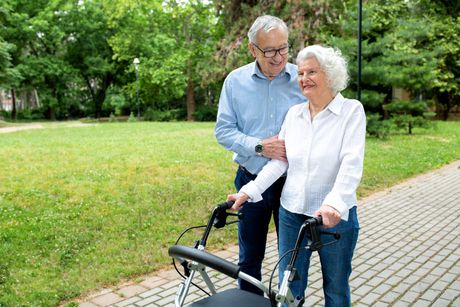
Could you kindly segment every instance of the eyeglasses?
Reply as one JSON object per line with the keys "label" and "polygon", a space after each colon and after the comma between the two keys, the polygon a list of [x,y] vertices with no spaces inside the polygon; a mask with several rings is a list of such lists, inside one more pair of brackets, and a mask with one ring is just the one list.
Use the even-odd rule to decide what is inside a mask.
{"label": "eyeglasses", "polygon": [[270,58],[275,57],[278,52],[281,56],[288,54],[289,50],[289,46],[287,46],[277,49],[264,50],[262,49],[254,43],[252,43],[255,47],[263,53],[265,58]]}

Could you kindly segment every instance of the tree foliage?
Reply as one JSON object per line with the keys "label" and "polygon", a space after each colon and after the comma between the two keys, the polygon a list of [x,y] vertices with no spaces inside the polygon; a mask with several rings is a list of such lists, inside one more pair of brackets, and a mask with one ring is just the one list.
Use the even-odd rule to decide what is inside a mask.
{"label": "tree foliage", "polygon": [[[349,62],[349,68],[352,79],[346,95],[352,97],[356,95],[357,69],[357,1],[351,0],[216,0],[212,1],[150,0],[36,0],[4,0],[0,8],[0,86],[7,91],[37,90],[43,117],[58,119],[85,116],[107,116],[111,113],[127,115],[136,110],[136,78],[133,59],[139,58],[139,98],[142,113],[169,118],[169,114],[190,119],[209,119],[215,111],[223,80],[230,71],[253,60],[247,49],[247,30],[256,17],[262,14],[276,15],[286,21],[290,30],[291,61],[302,47],[311,44],[324,44],[340,48]],[[394,88],[401,88],[411,92],[412,101],[433,99],[439,116],[446,119],[449,111],[460,105],[460,42],[456,36],[460,31],[459,6],[456,1],[440,0],[397,0],[369,1],[363,0],[363,42],[361,96],[367,112],[378,113],[383,118],[390,116],[382,106],[391,102]]]}

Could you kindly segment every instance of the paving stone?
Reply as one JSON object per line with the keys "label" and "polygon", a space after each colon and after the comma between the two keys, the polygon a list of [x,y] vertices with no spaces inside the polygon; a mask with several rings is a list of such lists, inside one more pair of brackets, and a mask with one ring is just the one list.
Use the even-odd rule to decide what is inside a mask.
{"label": "paving stone", "polygon": [[382,284],[373,289],[373,292],[379,294],[383,294],[390,290],[392,287],[386,284]]}
{"label": "paving stone", "polygon": [[449,272],[447,272],[447,273],[441,276],[440,278],[441,280],[449,282],[449,283],[455,280],[457,277],[456,275],[452,274]]}
{"label": "paving stone", "polygon": [[424,300],[420,299],[419,299],[414,302],[414,306],[421,307],[429,306],[431,305],[431,301]]}
{"label": "paving stone", "polygon": [[366,282],[367,285],[375,287],[383,283],[385,279],[380,277],[378,277],[376,276],[372,278]]}
{"label": "paving stone", "polygon": [[131,297],[115,304],[116,307],[123,307],[130,306],[134,306],[134,302],[135,303],[142,300],[142,298],[137,296],[132,296],[134,297]]}
{"label": "paving stone", "polygon": [[128,298],[134,296],[147,290],[148,289],[144,287],[139,285],[129,285],[119,289],[116,291],[120,296]]}
{"label": "paving stone", "polygon": [[100,306],[107,306],[119,302],[124,299],[123,298],[116,294],[112,292],[105,294],[92,299],[92,302]]}
{"label": "paving stone", "polygon": [[401,301],[397,301],[395,302],[390,306],[395,307],[407,307],[408,305],[408,303],[406,302]]}
{"label": "paving stone", "polygon": [[429,289],[423,293],[420,298],[424,300],[427,300],[432,302],[434,301],[440,296],[441,292],[442,291],[432,290],[434,289]]}
{"label": "paving stone", "polygon": [[[445,307],[449,306],[449,305],[451,302],[447,300],[443,299],[437,299],[437,300],[433,302],[432,307]],[[451,306],[459,306],[454,304],[454,305]]]}
{"label": "paving stone", "polygon": [[154,288],[160,285],[165,283],[163,279],[157,276],[152,276],[154,277],[149,277],[144,280],[139,284],[147,288]]}
{"label": "paving stone", "polygon": [[452,283],[449,287],[450,289],[457,290],[460,292],[460,277],[459,275],[459,279],[458,279]]}
{"label": "paving stone", "polygon": [[423,293],[429,289],[430,285],[430,283],[423,282],[419,282],[415,284],[415,285],[412,289],[414,292]]}
{"label": "paving stone", "polygon": [[358,294],[356,295],[364,296],[371,292],[373,288],[371,286],[365,285],[363,285],[359,287],[352,293]]}
{"label": "paving stone", "polygon": [[452,300],[451,301],[459,297],[459,292],[456,290],[448,289],[441,293],[441,295],[440,298],[448,300]]}
{"label": "paving stone", "polygon": [[[145,306],[152,303],[157,303],[163,298],[159,297],[161,296],[153,295],[135,303],[136,306]],[[163,306],[165,305],[161,305],[159,306]]]}
{"label": "paving stone", "polygon": [[401,301],[409,302],[413,302],[416,301],[420,294],[412,291],[407,291],[409,292],[404,293],[400,299],[401,299]]}
{"label": "paving stone", "polygon": [[374,293],[369,293],[365,295],[360,299],[360,303],[366,304],[370,306],[374,306],[375,302],[377,301],[380,296],[380,294]]}
{"label": "paving stone", "polygon": [[401,295],[401,293],[399,292],[397,292],[393,289],[394,290],[390,291],[384,295],[380,297],[379,301],[386,302],[387,304],[395,302]]}
{"label": "paving stone", "polygon": [[174,302],[174,298],[173,298],[169,296],[164,298],[163,298],[155,302],[151,302],[154,303],[159,306],[164,306],[170,303],[173,303]]}

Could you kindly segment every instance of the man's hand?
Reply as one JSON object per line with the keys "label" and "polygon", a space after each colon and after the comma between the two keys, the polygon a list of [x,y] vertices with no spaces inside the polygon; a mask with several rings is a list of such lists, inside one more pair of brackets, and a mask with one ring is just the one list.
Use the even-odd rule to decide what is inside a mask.
{"label": "man's hand", "polygon": [[340,222],[341,218],[341,216],[339,212],[334,208],[328,205],[322,205],[319,210],[318,210],[314,213],[316,217],[317,216],[322,216],[323,226],[326,228],[330,228],[335,226]]}
{"label": "man's hand", "polygon": [[280,139],[278,139],[278,135],[275,135],[275,136],[262,140],[262,144],[263,148],[262,155],[265,157],[272,159],[280,160],[286,162],[287,162],[287,160],[285,148],[285,141]]}
{"label": "man's hand", "polygon": [[232,211],[238,211],[242,208],[244,203],[249,199],[248,195],[242,192],[240,192],[240,193],[228,195],[227,197],[227,201],[234,201],[234,203],[232,207],[229,209]]}

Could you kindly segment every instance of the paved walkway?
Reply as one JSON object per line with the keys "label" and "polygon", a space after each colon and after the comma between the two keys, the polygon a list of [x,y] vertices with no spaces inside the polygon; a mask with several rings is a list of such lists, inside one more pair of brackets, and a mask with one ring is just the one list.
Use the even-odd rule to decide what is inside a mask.
{"label": "paved walkway", "polygon": [[[420,176],[361,200],[359,206],[359,216],[361,228],[358,244],[353,262],[354,270],[350,280],[353,306],[460,306],[460,160],[433,172]],[[174,296],[180,281],[176,271],[164,271],[148,277],[137,284],[127,284],[114,289],[106,289],[87,298],[85,302],[80,303],[80,307],[111,306],[173,306]],[[320,268],[317,255],[314,256],[309,279],[309,288],[307,294],[307,306],[320,306],[324,304],[321,282]],[[266,251],[264,282],[268,281],[270,272],[277,260],[276,243],[276,235],[270,234],[270,243]],[[219,290],[236,287],[235,281],[216,272],[209,271],[211,275]],[[237,259],[237,246],[216,254],[232,261]],[[196,288],[192,288],[187,302],[203,296]]]}

